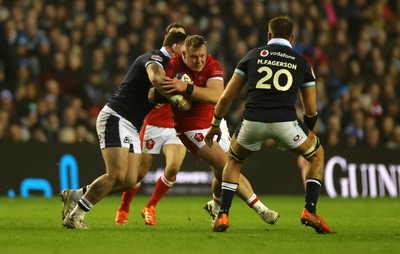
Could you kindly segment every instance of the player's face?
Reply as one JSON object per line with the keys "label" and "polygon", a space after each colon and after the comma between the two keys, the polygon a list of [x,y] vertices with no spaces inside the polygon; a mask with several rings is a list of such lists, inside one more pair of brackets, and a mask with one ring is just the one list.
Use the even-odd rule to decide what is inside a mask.
{"label": "player's face", "polygon": [[206,45],[204,45],[199,48],[195,49],[192,47],[187,48],[183,53],[183,59],[185,63],[189,68],[191,70],[196,72],[200,72],[204,68],[206,60],[207,54],[207,49]]}

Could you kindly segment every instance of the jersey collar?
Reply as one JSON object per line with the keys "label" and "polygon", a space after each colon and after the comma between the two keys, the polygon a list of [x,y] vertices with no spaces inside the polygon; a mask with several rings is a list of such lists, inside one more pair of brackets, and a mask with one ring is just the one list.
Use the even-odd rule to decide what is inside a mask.
{"label": "jersey collar", "polygon": [[291,48],[292,48],[292,46],[288,40],[280,38],[273,38],[269,40],[268,43],[269,44],[278,44],[283,46],[287,46]]}
{"label": "jersey collar", "polygon": [[160,50],[163,54],[169,58],[171,58],[170,54],[168,52],[165,47],[162,47]]}

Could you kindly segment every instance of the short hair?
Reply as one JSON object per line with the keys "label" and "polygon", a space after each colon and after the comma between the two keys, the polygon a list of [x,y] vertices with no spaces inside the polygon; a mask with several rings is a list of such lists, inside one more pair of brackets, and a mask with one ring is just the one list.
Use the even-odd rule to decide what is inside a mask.
{"label": "short hair", "polygon": [[168,34],[171,30],[171,29],[175,28],[177,29],[181,28],[185,30],[186,30],[182,23],[178,22],[173,22],[171,23],[167,26],[167,27],[165,31],[165,34]]}
{"label": "short hair", "polygon": [[272,36],[272,38],[279,38],[290,39],[291,34],[292,36],[293,28],[294,26],[292,21],[290,20],[288,16],[279,16],[270,20],[268,24],[268,29]]}
{"label": "short hair", "polygon": [[204,45],[208,44],[207,43],[207,41],[202,36],[198,35],[191,35],[187,37],[185,41],[185,48],[187,49],[191,47],[195,49],[198,49]]}
{"label": "short hair", "polygon": [[188,35],[181,32],[175,31],[170,31],[172,32],[168,33],[164,39],[163,44],[163,46],[167,46],[172,47],[173,44],[178,44],[184,42]]}

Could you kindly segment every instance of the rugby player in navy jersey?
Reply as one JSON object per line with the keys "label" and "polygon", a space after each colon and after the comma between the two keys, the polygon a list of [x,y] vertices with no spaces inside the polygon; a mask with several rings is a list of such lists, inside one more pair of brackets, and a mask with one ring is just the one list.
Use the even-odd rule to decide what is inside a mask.
{"label": "rugby player in navy jersey", "polygon": [[[303,57],[293,51],[291,44],[293,40],[293,24],[287,16],[282,16],[271,19],[268,25],[268,45],[250,50],[238,64],[231,79],[219,100],[215,108],[212,126],[206,136],[207,145],[212,146],[214,135],[219,140],[221,136],[220,123],[222,118],[226,115],[234,100],[246,84],[248,89],[247,98],[243,115],[243,119],[232,138],[229,151],[230,156],[223,170],[221,202],[218,218],[213,225],[213,232],[225,232],[229,226],[228,216],[233,197],[238,187],[240,173],[243,163],[252,152],[259,151],[266,139],[273,139],[280,148],[289,150],[304,157],[310,163],[310,168],[306,175],[305,206],[301,215],[301,223],[312,227],[319,233],[332,233],[331,229],[320,215],[316,213],[316,206],[323,179],[324,169],[324,151],[317,136],[311,131],[317,122],[317,110],[315,80],[313,70]],[[297,93],[300,92],[304,115],[304,123],[297,119],[295,104]]]}
{"label": "rugby player in navy jersey", "polygon": [[[170,32],[165,39],[161,49],[148,52],[138,57],[131,66],[120,86],[100,112],[97,119],[97,129],[101,151],[106,167],[106,172],[91,183],[89,188],[80,199],[75,207],[71,209],[70,204],[74,204],[68,190],[64,190],[61,194],[64,205],[63,224],[66,228],[77,229],[87,229],[88,227],[84,219],[85,214],[96,204],[109,194],[130,190],[136,185],[140,162],[141,149],[139,136],[139,132],[145,117],[156,104],[148,102],[148,94],[151,87],[157,83],[165,81],[165,73],[164,69],[170,58],[180,53],[185,39],[187,35],[180,32]],[[170,98],[171,102],[186,110],[188,105],[181,94]]]}
{"label": "rugby player in navy jersey", "polygon": [[[121,199],[121,203],[116,212],[115,225],[124,225],[128,223],[129,219],[128,217],[130,209],[130,205],[141,185],[142,180],[149,170],[153,162],[154,156],[158,155],[162,152],[165,156],[166,163],[163,174],[157,180],[152,194],[146,205],[143,208],[141,213],[146,225],[154,226],[157,225],[156,214],[156,206],[163,198],[174,184],[178,173],[180,169],[186,154],[186,149],[180,141],[174,128],[174,124],[172,111],[170,103],[162,103],[156,105],[149,114],[145,117],[143,126],[140,131],[140,135],[142,148],[141,161],[141,168],[139,172],[136,186],[131,190],[123,192]],[[185,28],[180,22],[172,22],[166,29],[166,36],[172,31],[178,31],[186,34]],[[149,100],[154,101],[154,91],[149,93]],[[165,98],[157,98],[166,102]]]}

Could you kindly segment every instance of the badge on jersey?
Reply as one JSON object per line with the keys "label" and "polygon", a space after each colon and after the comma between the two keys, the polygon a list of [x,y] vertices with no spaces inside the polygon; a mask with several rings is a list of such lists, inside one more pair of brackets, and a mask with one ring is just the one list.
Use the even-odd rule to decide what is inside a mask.
{"label": "badge on jersey", "polygon": [[154,140],[153,139],[149,139],[145,141],[146,145],[146,148],[149,149],[153,149],[155,144]]}
{"label": "badge on jersey", "polygon": [[179,72],[181,73],[177,73],[175,76],[175,78],[176,78],[185,82],[190,82],[192,81],[189,75],[185,74],[187,73]]}

